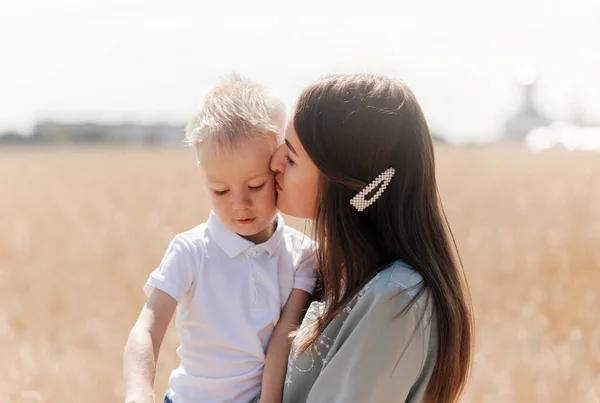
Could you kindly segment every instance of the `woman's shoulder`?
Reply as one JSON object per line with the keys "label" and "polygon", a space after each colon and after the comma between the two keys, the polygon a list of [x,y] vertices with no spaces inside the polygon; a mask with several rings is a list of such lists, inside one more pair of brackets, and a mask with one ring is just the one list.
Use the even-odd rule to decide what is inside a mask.
{"label": "woman's shoulder", "polygon": [[422,276],[409,265],[401,260],[397,260],[380,272],[360,290],[348,307],[348,311],[352,311],[355,320],[375,314],[380,314],[392,317],[396,317],[407,310],[412,312],[411,316],[419,316],[423,313],[430,312],[432,308],[429,301],[427,289],[421,289],[425,286]]}
{"label": "woman's shoulder", "polygon": [[387,267],[378,273],[361,291],[363,295],[368,293],[381,298],[401,293],[405,293],[413,299],[419,291],[424,286],[422,277],[418,272],[405,262],[401,260],[396,260]]}

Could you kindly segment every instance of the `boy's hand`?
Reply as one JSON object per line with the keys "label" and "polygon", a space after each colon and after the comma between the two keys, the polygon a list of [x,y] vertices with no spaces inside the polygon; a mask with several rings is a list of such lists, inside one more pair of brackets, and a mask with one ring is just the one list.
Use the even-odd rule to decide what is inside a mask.
{"label": "boy's hand", "polygon": [[126,403],[155,403],[155,399],[154,394],[150,394],[152,395],[148,395],[142,396],[143,395],[136,396],[126,399]]}

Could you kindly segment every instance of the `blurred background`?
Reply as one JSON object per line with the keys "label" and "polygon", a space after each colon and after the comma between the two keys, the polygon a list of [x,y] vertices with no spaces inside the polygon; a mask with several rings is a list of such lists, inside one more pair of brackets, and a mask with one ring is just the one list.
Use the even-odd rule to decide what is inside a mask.
{"label": "blurred background", "polygon": [[[306,1],[299,3],[241,2],[23,0],[0,5],[0,358],[0,402],[99,402],[122,400],[122,354],[126,337],[144,301],[141,286],[160,260],[172,236],[206,219],[210,208],[196,175],[195,152],[183,146],[183,128],[205,91],[223,75],[236,71],[275,89],[291,107],[300,90],[311,81],[329,73],[371,72],[388,74],[406,81],[419,100],[435,137],[439,189],[460,252],[473,299],[476,324],[474,367],[461,402],[600,402],[600,12],[600,3],[594,0],[510,0],[489,4],[472,0],[404,2]],[[160,354],[157,392],[166,389],[169,371],[177,365],[177,334],[172,326]],[[287,217],[287,221],[303,231],[307,223]]]}

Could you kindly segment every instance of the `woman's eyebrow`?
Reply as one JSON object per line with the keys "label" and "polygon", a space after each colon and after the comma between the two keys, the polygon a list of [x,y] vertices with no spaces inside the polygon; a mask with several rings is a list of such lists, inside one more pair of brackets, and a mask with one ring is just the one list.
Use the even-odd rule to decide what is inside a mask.
{"label": "woman's eyebrow", "polygon": [[298,155],[296,151],[289,141],[286,139],[285,138],[285,143],[286,145],[292,152],[294,154],[297,156]]}

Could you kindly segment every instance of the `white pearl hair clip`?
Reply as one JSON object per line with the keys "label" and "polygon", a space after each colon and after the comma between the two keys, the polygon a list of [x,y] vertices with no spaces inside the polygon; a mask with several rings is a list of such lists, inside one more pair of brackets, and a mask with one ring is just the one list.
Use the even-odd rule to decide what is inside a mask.
{"label": "white pearl hair clip", "polygon": [[[375,202],[381,195],[387,187],[395,173],[395,168],[389,168],[381,174],[350,200],[351,205],[355,207],[359,212],[361,212]],[[381,185],[378,190],[370,199],[366,200],[365,196],[376,188],[380,183]]]}

